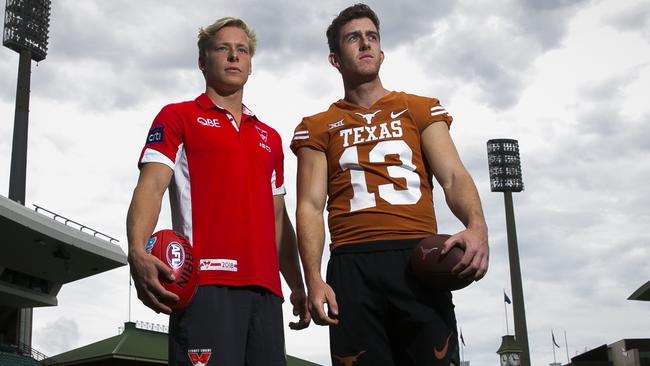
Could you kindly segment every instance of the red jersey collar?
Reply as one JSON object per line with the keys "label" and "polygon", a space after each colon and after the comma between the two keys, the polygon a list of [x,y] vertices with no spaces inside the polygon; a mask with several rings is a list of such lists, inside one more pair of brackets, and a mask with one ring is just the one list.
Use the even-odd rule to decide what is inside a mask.
{"label": "red jersey collar", "polygon": [[[226,111],[226,109],[220,106],[215,104],[209,97],[206,93],[202,93],[202,94],[198,96],[195,100],[199,107],[206,111],[210,109],[217,108],[222,111]],[[247,107],[242,103],[242,110],[243,114],[256,118],[255,114]]]}

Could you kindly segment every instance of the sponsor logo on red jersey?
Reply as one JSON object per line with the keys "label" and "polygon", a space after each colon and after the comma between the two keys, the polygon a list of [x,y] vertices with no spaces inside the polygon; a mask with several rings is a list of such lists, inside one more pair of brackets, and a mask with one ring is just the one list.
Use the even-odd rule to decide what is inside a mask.
{"label": "sponsor logo on red jersey", "polygon": [[218,119],[213,119],[201,117],[198,117],[197,120],[198,123],[204,126],[212,127],[216,127],[217,128],[221,127],[220,122],[219,123]]}
{"label": "sponsor logo on red jersey", "polygon": [[146,145],[154,144],[159,143],[163,141],[163,135],[164,127],[159,127],[151,128],[147,137]]}

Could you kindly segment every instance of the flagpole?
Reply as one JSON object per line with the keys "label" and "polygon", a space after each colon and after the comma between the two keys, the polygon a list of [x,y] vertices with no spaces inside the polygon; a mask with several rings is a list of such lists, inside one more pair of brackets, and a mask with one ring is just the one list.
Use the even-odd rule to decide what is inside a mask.
{"label": "flagpole", "polygon": [[461,342],[461,364],[464,364],[465,359],[464,358],[464,350],[465,346],[464,342],[462,338],[462,328],[460,328]]}
{"label": "flagpole", "polygon": [[503,289],[504,295],[504,304],[505,318],[507,334],[508,336],[509,334],[508,318],[507,313],[507,304],[505,300],[505,289]]}
{"label": "flagpole", "polygon": [[460,337],[459,335],[461,346],[461,366],[465,364],[464,353],[465,343],[462,331],[462,328],[459,327],[460,331]]}
{"label": "flagpole", "polygon": [[[465,343],[461,342],[460,343],[460,358],[461,364],[465,364]],[[463,332],[461,329],[460,334],[463,334]]]}
{"label": "flagpole", "polygon": [[128,304],[128,322],[131,322],[131,302],[132,284],[132,279],[129,271],[129,285]]}
{"label": "flagpole", "polygon": [[567,336],[566,335],[566,330],[564,330],[565,345],[567,358],[567,363],[570,363],[568,348]]}
{"label": "flagpole", "polygon": [[551,345],[553,350],[554,362],[555,365],[557,363],[556,359],[555,346],[555,342],[553,332],[551,329],[552,337],[552,345]]}

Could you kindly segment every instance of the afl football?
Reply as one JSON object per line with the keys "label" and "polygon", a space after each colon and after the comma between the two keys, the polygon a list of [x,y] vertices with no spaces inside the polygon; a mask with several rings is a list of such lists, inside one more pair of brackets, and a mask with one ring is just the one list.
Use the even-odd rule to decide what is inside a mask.
{"label": "afl football", "polygon": [[194,257],[191,244],[184,236],[172,230],[162,230],[153,234],[150,238],[146,248],[147,253],[153,255],[164,263],[171,269],[175,279],[174,281],[161,280],[161,283],[165,289],[177,295],[180,299],[177,303],[170,305],[171,309],[176,312],[185,309],[192,299],[198,286],[198,266]]}

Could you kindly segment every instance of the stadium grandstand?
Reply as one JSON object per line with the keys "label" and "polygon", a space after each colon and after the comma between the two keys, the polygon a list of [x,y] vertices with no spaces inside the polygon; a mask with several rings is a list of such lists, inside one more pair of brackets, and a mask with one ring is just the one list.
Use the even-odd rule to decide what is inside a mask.
{"label": "stadium grandstand", "polygon": [[57,295],[64,284],[79,280],[93,275],[126,265],[126,256],[115,239],[72,220],[37,206],[32,210],[3,196],[0,196],[0,231],[4,233],[0,247],[3,254],[0,258],[0,366],[9,365],[30,365],[46,357],[31,347],[32,329],[32,307],[57,306]]}

